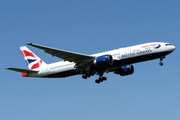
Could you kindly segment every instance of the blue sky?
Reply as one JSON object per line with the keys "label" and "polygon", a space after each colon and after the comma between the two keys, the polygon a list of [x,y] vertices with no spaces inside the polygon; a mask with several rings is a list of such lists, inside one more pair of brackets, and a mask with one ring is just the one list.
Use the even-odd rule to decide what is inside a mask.
{"label": "blue sky", "polygon": [[[29,1],[23,0],[12,1],[0,0],[0,25],[1,55],[0,64],[1,68],[0,91],[0,119],[3,120],[59,120],[107,120],[111,119],[116,120],[171,120],[179,120],[180,116],[180,85],[179,72],[180,20],[179,11],[180,13],[180,1],[176,0],[153,0],[149,1],[139,0],[131,0],[123,1],[115,0],[111,1],[105,0],[93,0],[89,1],[83,0],[60,0],[62,1],[34,0]],[[80,75],[67,78],[56,79],[22,78],[20,73],[5,70],[6,67],[15,67],[28,69],[19,48],[29,42],[80,53],[91,54],[134,45],[153,41],[168,42],[176,46],[176,50],[165,58],[163,67],[159,67],[159,60],[154,60],[146,62],[134,64],[135,72],[133,75],[122,77],[113,73],[105,74],[108,80],[98,85],[94,81],[99,76],[94,76],[86,80],[82,79]],[[47,63],[58,62],[60,58],[52,57],[41,50],[28,46],[36,54]]]}

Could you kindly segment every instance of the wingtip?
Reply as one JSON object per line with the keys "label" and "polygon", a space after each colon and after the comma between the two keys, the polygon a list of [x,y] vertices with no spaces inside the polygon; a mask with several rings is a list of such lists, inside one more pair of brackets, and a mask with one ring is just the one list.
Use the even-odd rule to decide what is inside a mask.
{"label": "wingtip", "polygon": [[12,68],[11,67],[7,67],[4,69],[8,70],[12,70]]}
{"label": "wingtip", "polygon": [[32,45],[32,43],[25,43],[28,45]]}

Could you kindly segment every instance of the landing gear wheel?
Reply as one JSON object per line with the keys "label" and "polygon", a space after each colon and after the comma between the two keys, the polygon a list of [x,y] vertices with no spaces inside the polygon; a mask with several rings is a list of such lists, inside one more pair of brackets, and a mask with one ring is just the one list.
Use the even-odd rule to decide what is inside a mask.
{"label": "landing gear wheel", "polygon": [[163,63],[161,62],[158,64],[161,66],[163,66]]}
{"label": "landing gear wheel", "polygon": [[103,82],[103,79],[101,78],[98,79],[100,80],[98,81]]}
{"label": "landing gear wheel", "polygon": [[85,75],[82,76],[83,79],[87,79],[87,76]]}
{"label": "landing gear wheel", "polygon": [[98,77],[100,78],[94,81],[99,84],[99,83],[107,80],[107,78],[105,77]]}
{"label": "landing gear wheel", "polygon": [[100,82],[100,80],[95,80],[95,83],[99,84]]}
{"label": "landing gear wheel", "polygon": [[106,77],[102,77],[102,80],[106,81],[108,79]]}

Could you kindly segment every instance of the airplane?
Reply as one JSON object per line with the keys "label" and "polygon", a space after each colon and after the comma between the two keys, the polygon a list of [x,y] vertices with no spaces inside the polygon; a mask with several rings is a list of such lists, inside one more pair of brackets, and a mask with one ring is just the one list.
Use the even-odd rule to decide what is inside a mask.
{"label": "airplane", "polygon": [[132,64],[145,61],[156,59],[160,58],[160,62],[159,65],[162,66],[163,64],[162,62],[166,55],[167,55],[173,52],[176,48],[172,45],[168,43],[162,42],[149,42],[151,43],[147,43],[128,47],[121,48],[105,52],[89,55],[72,52],[58,49],[31,43],[25,43],[28,45],[44,50],[44,52],[48,53],[52,56],[51,57],[55,56],[60,58],[64,60],[64,61],[57,62],[49,64],[47,64],[36,55],[29,49],[25,46],[20,47],[20,49],[28,66],[29,69],[22,69],[9,67],[5,69],[11,70],[22,73],[22,77],[28,77],[51,78],[63,78],[75,75],[82,75],[82,78],[86,79],[92,76],[97,75],[100,77],[94,81],[99,84],[99,83],[107,80],[108,79],[102,75],[105,73],[113,72],[116,74],[123,76],[130,75],[134,73],[134,67]]}

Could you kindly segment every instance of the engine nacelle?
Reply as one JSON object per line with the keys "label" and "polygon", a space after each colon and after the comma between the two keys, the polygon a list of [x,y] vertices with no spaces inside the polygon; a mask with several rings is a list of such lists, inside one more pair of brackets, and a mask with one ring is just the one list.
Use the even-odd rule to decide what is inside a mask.
{"label": "engine nacelle", "polygon": [[105,67],[109,66],[113,64],[113,59],[111,55],[105,55],[97,57],[95,61],[94,60],[94,64],[95,64],[99,67]]}
{"label": "engine nacelle", "polygon": [[117,72],[119,74],[122,76],[129,75],[134,73],[134,66],[130,64],[129,65],[125,65],[120,67]]}

